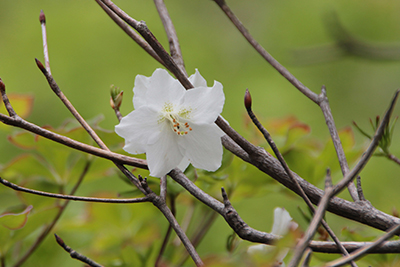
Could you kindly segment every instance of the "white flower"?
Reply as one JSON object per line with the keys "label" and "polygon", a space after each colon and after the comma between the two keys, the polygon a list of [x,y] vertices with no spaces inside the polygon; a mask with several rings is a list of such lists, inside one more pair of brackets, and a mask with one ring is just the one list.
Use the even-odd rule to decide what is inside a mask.
{"label": "white flower", "polygon": [[[282,236],[286,234],[290,228],[295,229],[298,227],[298,223],[293,222],[289,212],[282,208],[277,207],[274,211],[274,221],[271,233],[277,235]],[[258,253],[264,253],[268,251],[268,246],[263,244],[257,244],[259,245],[250,246],[247,251],[247,252],[251,254]],[[285,263],[283,261],[290,249],[285,248],[280,251],[276,259],[274,266],[284,267]]]}
{"label": "white flower", "polygon": [[115,128],[116,133],[125,139],[124,150],[132,154],[146,153],[147,161],[151,176],[160,177],[177,167],[184,171],[190,162],[194,167],[211,171],[215,171],[220,167],[222,158],[222,149],[221,138],[224,134],[214,122],[222,111],[225,99],[221,83],[215,81],[213,87],[207,87],[207,83],[197,70],[189,79],[195,88],[187,90],[164,69],[156,69],[150,78],[137,74],[135,81],[133,102],[135,110],[123,118]]}

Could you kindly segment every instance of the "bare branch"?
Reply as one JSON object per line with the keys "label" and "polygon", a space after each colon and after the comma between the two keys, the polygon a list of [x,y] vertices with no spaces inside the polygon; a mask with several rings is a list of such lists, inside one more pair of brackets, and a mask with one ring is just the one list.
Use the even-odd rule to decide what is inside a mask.
{"label": "bare branch", "polygon": [[95,262],[89,258],[77,252],[65,244],[64,242],[58,235],[54,234],[57,242],[64,250],[70,254],[71,258],[77,259],[78,260],[90,266],[95,267],[103,267],[103,266]]}
{"label": "bare branch", "polygon": [[[162,257],[164,253],[166,247],[172,231],[172,227],[170,223],[168,227],[168,228],[158,254],[157,258],[154,265],[156,267],[161,266],[163,265],[159,265],[161,262]],[[175,196],[171,196],[170,200],[171,204],[171,213],[172,213],[175,218],[176,216],[176,209],[175,200]],[[160,196],[161,198],[161,193]],[[166,177],[165,175],[164,177]],[[164,200],[165,202],[165,199]]]}
{"label": "bare branch", "polygon": [[[276,145],[271,136],[265,127],[261,124],[252,110],[252,101],[250,93],[248,89],[246,90],[244,101],[247,112],[252,121],[265,138],[279,161],[284,169],[286,173],[291,180],[296,186],[298,190],[300,195],[306,203],[310,210],[315,214],[314,218],[316,217],[316,213],[315,209],[310,200],[299,183],[295,178],[292,172],[283,157]],[[326,221],[321,218],[321,222],[323,226],[335,242],[345,256],[349,254],[343,246],[342,247],[340,240],[336,236],[333,231],[326,222]],[[327,174],[326,183],[327,181],[327,187],[331,188],[330,170]],[[302,254],[306,248],[309,240],[302,245]],[[352,265],[354,267],[355,265],[353,262]],[[304,236],[302,240],[306,239]],[[297,261],[296,265],[299,263]],[[319,226],[319,220],[318,223]]]}
{"label": "bare branch", "polygon": [[158,11],[160,17],[164,26],[168,39],[170,47],[170,52],[171,56],[183,73],[187,75],[180,46],[175,28],[173,24],[165,4],[163,0],[154,0],[154,2]]}
{"label": "bare branch", "polygon": [[168,221],[175,232],[179,237],[181,241],[190,255],[197,267],[198,266],[204,266],[204,265],[193,245],[180,226],[176,219],[174,215],[168,207],[165,202],[161,197],[156,195],[148,186],[146,179],[143,180],[139,174],[139,179],[143,188],[146,192],[146,195],[153,204],[155,206],[160,210]]}
{"label": "bare branch", "polygon": [[28,131],[66,146],[77,150],[120,163],[144,169],[148,169],[146,160],[136,158],[108,151],[89,145],[80,142],[64,136],[55,133],[24,120],[19,117],[16,118],[10,117],[0,113],[0,120],[5,124],[10,125],[27,130]]}
{"label": "bare branch", "polygon": [[165,64],[149,45],[148,43],[127,24],[121,19],[100,0],[95,0],[106,13],[127,35],[141,47],[152,57],[165,67],[167,67]]}
{"label": "bare branch", "polygon": [[328,263],[323,266],[331,266],[333,267],[340,266],[344,265],[353,260],[355,260],[365,255],[371,251],[373,249],[380,246],[382,243],[395,235],[400,233],[400,224],[398,225],[393,227],[384,235],[379,238],[375,241],[368,245],[355,251],[348,256]]}
{"label": "bare branch", "polygon": [[9,114],[9,116],[13,118],[17,118],[18,116],[11,105],[5,90],[5,85],[1,78],[0,79],[0,92],[2,96],[2,99],[6,109]]}
{"label": "bare branch", "polygon": [[45,15],[43,11],[44,10],[41,10],[39,18],[41,26],[42,32],[43,46],[43,50],[44,54],[45,64],[47,72],[51,74],[51,72],[49,60],[48,47],[47,40],[46,21]]}
{"label": "bare branch", "polygon": [[[349,168],[339,136],[331,111],[328,100],[325,86],[322,86],[321,92],[318,103],[320,107],[323,114],[332,139],[342,172],[344,176],[349,172]],[[359,201],[360,197],[355,186],[353,182],[348,183],[348,189],[351,196],[354,201]],[[359,192],[361,189],[359,187]]]}
{"label": "bare branch", "polygon": [[[300,240],[297,245],[293,256],[288,266],[290,267],[294,267],[298,265],[303,255],[315,233],[322,220],[326,210],[330,198],[325,196],[330,194],[333,190],[331,186],[330,186],[325,189],[325,194],[318,206],[317,210],[315,212],[314,216],[302,238]],[[347,250],[346,253],[348,255]],[[330,174],[327,175],[330,176]]]}
{"label": "bare branch", "polygon": [[213,0],[222,10],[246,39],[263,58],[273,67],[302,93],[307,97],[314,102],[318,104],[318,95],[313,92],[308,88],[304,85],[293,75],[282,65],[274,58],[255,40],[244,26],[227,5],[225,0]]}
{"label": "bare branch", "polygon": [[355,178],[355,177],[361,170],[366,164],[379,144],[379,142],[384,132],[385,128],[388,124],[399,94],[400,90],[397,90],[395,93],[388,109],[370,144],[368,148],[361,159],[353,169],[334,187],[333,194],[334,195],[338,194],[351,180]]}
{"label": "bare branch", "polygon": [[224,188],[221,188],[222,195],[224,200],[224,214],[222,214],[227,222],[237,235],[243,239],[251,241],[256,242],[267,244],[273,244],[280,239],[275,235],[255,230],[249,227],[241,218],[237,212],[233,207],[230,202]]}
{"label": "bare branch", "polygon": [[54,198],[64,199],[76,201],[94,202],[107,203],[119,203],[123,204],[130,203],[135,203],[148,202],[149,200],[150,199],[146,197],[130,199],[114,199],[104,198],[86,197],[82,197],[70,195],[67,195],[52,193],[45,192],[37,190],[30,189],[23,187],[19,186],[4,179],[0,177],[0,183],[1,183],[6,186],[15,190],[24,192],[32,194],[44,196]]}

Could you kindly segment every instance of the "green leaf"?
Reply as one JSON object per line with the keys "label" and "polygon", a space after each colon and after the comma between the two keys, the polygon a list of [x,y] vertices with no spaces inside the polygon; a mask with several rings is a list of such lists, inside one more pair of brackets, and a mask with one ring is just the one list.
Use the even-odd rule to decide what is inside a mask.
{"label": "green leaf", "polygon": [[0,224],[5,227],[11,230],[15,230],[20,229],[25,226],[26,223],[28,218],[28,214],[29,214],[33,207],[33,206],[29,205],[31,206],[26,207],[24,211],[18,213],[12,212],[6,212],[1,215],[0,216]]}

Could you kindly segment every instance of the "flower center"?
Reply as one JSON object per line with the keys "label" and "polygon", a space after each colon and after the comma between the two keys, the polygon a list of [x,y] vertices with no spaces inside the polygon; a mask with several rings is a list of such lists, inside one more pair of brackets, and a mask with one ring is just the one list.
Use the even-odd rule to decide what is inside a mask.
{"label": "flower center", "polygon": [[189,124],[190,123],[186,122],[184,123],[180,121],[178,116],[175,116],[171,114],[169,114],[167,118],[171,123],[173,131],[178,135],[181,136],[188,134],[192,129]]}
{"label": "flower center", "polygon": [[172,129],[178,136],[183,136],[189,133],[192,129],[189,124],[188,122],[183,122],[182,119],[189,119],[191,111],[190,107],[189,109],[181,107],[177,113],[176,111],[176,107],[172,104],[168,102],[167,102],[162,109],[162,117],[161,121],[165,120],[165,118],[172,127]]}

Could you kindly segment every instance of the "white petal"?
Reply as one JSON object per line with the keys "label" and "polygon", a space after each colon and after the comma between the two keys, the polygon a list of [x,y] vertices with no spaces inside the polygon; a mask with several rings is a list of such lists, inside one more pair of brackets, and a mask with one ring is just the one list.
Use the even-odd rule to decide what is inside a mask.
{"label": "white petal", "polygon": [[159,138],[160,132],[160,126],[157,121],[158,119],[158,113],[155,111],[147,107],[142,107],[130,113],[126,116],[122,118],[121,122],[115,126],[115,132],[119,135],[125,139],[125,143],[124,150],[132,154],[138,154],[146,152],[146,146],[155,142]]}
{"label": "white petal", "polygon": [[215,82],[213,88],[200,87],[189,90],[186,93],[183,100],[183,106],[193,111],[190,114],[190,119],[198,124],[202,124],[205,123],[209,124],[214,122],[222,111],[225,100],[224,94],[222,88],[222,84]]}
{"label": "white petal", "polygon": [[165,70],[161,69],[157,69],[151,77],[150,82],[150,86],[148,89],[146,96],[147,105],[150,105],[157,108],[161,108],[164,107],[165,103],[169,103],[177,105],[181,102],[184,95],[186,91],[184,87],[180,83],[179,81],[175,79]]}
{"label": "white petal", "polygon": [[257,244],[259,245],[253,245],[248,247],[247,252],[251,254],[260,253],[264,253],[266,249],[266,245],[262,244]]}
{"label": "white petal", "polygon": [[197,125],[192,123],[191,126],[193,130],[186,135],[178,139],[179,145],[184,156],[191,162],[194,167],[204,169],[208,171],[216,171],[221,165],[223,151],[221,141],[222,132],[219,127],[214,124]]}
{"label": "white petal", "polygon": [[134,94],[133,101],[134,108],[137,109],[143,106],[146,106],[146,97],[145,97],[150,84],[150,81],[151,77],[147,77],[142,75],[137,75],[135,79],[134,87],[133,90]]}
{"label": "white petal", "polygon": [[178,146],[176,139],[181,138],[171,130],[169,126],[165,124],[162,128],[162,133],[157,141],[153,144],[147,146],[146,156],[151,176],[157,177],[161,177],[176,167],[182,162],[183,156]]}
{"label": "white petal", "polygon": [[290,224],[292,220],[292,219],[288,211],[287,211],[283,208],[276,208],[274,211],[274,220],[273,227],[271,233],[277,235],[284,235],[288,232]]}
{"label": "white petal", "polygon": [[181,171],[185,171],[188,166],[190,163],[190,161],[186,158],[184,157],[181,162],[181,163],[178,164],[177,169],[178,167]]}
{"label": "white petal", "polygon": [[188,78],[191,83],[192,83],[194,87],[207,87],[207,83],[205,79],[201,76],[198,70],[196,68],[195,73],[196,74],[193,74]]}

